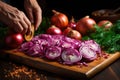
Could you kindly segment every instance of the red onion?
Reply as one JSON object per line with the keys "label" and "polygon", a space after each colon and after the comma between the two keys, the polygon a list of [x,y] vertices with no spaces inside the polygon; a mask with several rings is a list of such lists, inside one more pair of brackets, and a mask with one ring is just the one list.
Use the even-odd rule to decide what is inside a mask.
{"label": "red onion", "polygon": [[93,40],[86,40],[88,41],[84,41],[84,45],[88,45],[88,47],[96,52],[96,53],[101,54],[102,53],[101,50],[100,45],[98,44]]}
{"label": "red onion", "polygon": [[68,27],[73,28],[71,29],[76,29],[76,23],[73,16],[72,17],[67,26]]}
{"label": "red onion", "polygon": [[68,42],[62,41],[59,46],[63,48],[74,48],[74,46],[72,46],[72,44]]}
{"label": "red onion", "polygon": [[63,29],[67,27],[69,20],[68,22],[68,17],[63,13],[59,12],[55,10],[53,10],[51,11],[55,14],[51,17],[51,21],[50,19],[52,25],[56,25],[54,26],[61,28],[59,29]]}
{"label": "red onion", "polygon": [[43,47],[37,44],[34,44],[33,46],[29,48],[30,49],[25,52],[25,53],[30,56],[37,56],[42,57],[43,55]]}
{"label": "red onion", "polygon": [[88,33],[86,32],[93,31],[95,30],[94,25],[96,24],[95,20],[89,17],[90,16],[86,16],[82,18],[76,23],[76,30],[80,32],[81,34],[86,35]]}
{"label": "red onion", "polygon": [[7,48],[13,49],[17,48],[22,44],[24,40],[22,34],[18,33],[9,33],[11,34],[7,34],[5,37],[5,43],[6,47],[9,47]]}
{"label": "red onion", "polygon": [[26,54],[30,56],[33,56],[44,57],[51,60],[58,60],[56,61],[62,60],[63,64],[70,64],[68,65],[76,64],[83,59],[87,61],[91,61],[97,58],[97,54],[101,54],[101,50],[100,47],[95,41],[91,40],[83,41],[82,43],[82,41],[70,38],[63,35],[56,35],[44,34],[40,34],[36,36],[30,41],[29,42],[25,42],[21,45],[20,50],[24,52]]}
{"label": "red onion", "polygon": [[107,20],[102,20],[98,22],[97,25],[101,27],[104,27],[105,29],[109,29],[113,24],[111,21]]}
{"label": "red onion", "polygon": [[70,64],[68,65],[73,64],[81,60],[82,59],[82,55],[78,52],[78,50],[71,48],[66,48],[68,49],[64,49],[61,54],[61,57],[64,62],[62,63],[65,64]]}
{"label": "red onion", "polygon": [[48,59],[53,60],[57,59],[61,54],[61,48],[57,46],[48,46],[50,47],[46,47],[45,53],[45,57]]}
{"label": "red onion", "polygon": [[100,47],[95,41],[91,40],[87,40],[87,41],[82,42],[80,48],[79,47],[79,51],[82,55],[84,59],[85,58],[87,61],[91,61],[97,58],[97,53],[100,54],[101,54],[101,48]]}
{"label": "red onion", "polygon": [[62,34],[62,30],[54,25],[51,25],[46,31],[47,34],[52,34],[52,35],[56,34],[57,35]]}
{"label": "red onion", "polygon": [[25,51],[30,50],[28,49],[34,45],[33,43],[29,41],[30,42],[26,42],[21,45],[19,51]]}
{"label": "red onion", "polygon": [[79,49],[80,54],[81,53],[83,58],[87,61],[91,61],[97,58],[97,55],[95,51],[91,49],[87,46],[83,45],[85,46],[81,46]]}

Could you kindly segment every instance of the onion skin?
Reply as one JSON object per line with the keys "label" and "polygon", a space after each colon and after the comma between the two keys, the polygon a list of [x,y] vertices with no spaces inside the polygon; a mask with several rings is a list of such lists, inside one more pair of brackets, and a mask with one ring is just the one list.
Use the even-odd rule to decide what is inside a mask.
{"label": "onion skin", "polygon": [[69,37],[77,40],[81,40],[82,38],[82,34],[80,32],[69,27],[67,27],[63,32],[63,34]]}
{"label": "onion skin", "polygon": [[54,25],[52,25],[47,29],[46,33],[49,34],[56,35],[54,34],[58,35],[61,35],[62,34],[62,30]]}
{"label": "onion skin", "polygon": [[7,47],[11,49],[17,48],[23,43],[24,39],[22,35],[23,34],[17,33],[13,33],[6,35],[5,40],[6,47]]}
{"label": "onion skin", "polygon": [[74,39],[81,40],[82,39],[82,35],[76,30],[71,30],[68,34],[67,36],[73,38]]}
{"label": "onion skin", "polygon": [[90,16],[86,16],[82,18],[76,23],[76,30],[83,34],[84,35],[88,34],[87,33],[87,32],[94,31],[95,31],[94,25],[96,24],[95,20],[89,17]]}
{"label": "onion skin", "polygon": [[69,21],[67,16],[64,14],[60,12],[58,12],[54,10],[51,11],[55,14],[51,17],[51,21],[50,19],[52,25],[56,25],[55,26],[60,28],[61,29],[65,29],[67,26]]}
{"label": "onion skin", "polygon": [[72,15],[72,18],[68,24],[67,27],[69,27],[73,29],[76,29],[76,23]]}
{"label": "onion skin", "polygon": [[68,27],[67,28],[63,30],[63,35],[67,36],[68,34],[72,29],[73,28]]}
{"label": "onion skin", "polygon": [[111,21],[107,20],[102,20],[97,23],[98,25],[98,26],[102,27],[106,27],[104,28],[109,29],[113,24]]}

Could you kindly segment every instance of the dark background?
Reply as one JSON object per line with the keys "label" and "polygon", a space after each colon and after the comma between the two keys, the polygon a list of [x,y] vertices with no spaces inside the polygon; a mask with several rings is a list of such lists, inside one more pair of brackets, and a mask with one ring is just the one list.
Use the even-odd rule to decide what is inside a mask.
{"label": "dark background", "polygon": [[[51,10],[54,9],[61,12],[65,13],[69,18],[72,16],[73,16],[77,19],[78,19],[86,15],[90,15],[91,13],[92,12],[96,10],[103,9],[115,9],[119,7],[120,7],[120,5],[119,0],[37,0],[39,3],[41,7],[43,12],[43,16],[45,16],[50,17],[52,14]],[[22,10],[24,10],[23,1],[24,0],[16,0],[18,1],[14,0],[11,0],[11,4],[16,7],[17,7]]]}
{"label": "dark background", "polygon": [[77,19],[80,19],[78,18],[82,17],[86,15],[90,15],[92,11],[100,9],[115,9],[119,7],[120,7],[120,5],[119,0],[63,0],[65,1],[61,0],[53,0],[55,1],[51,0],[46,0],[47,6],[48,8],[49,6],[49,10],[54,9],[55,9],[62,12],[67,14],[69,17],[72,16],[73,16]]}

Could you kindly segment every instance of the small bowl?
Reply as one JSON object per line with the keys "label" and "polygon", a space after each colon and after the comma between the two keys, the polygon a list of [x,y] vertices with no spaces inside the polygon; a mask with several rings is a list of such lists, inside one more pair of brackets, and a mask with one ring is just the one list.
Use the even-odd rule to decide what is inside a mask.
{"label": "small bowl", "polygon": [[91,17],[97,22],[101,21],[102,20],[108,20],[114,23],[115,22],[120,19],[120,12],[119,8],[114,10],[108,9],[103,9],[94,11],[91,13]]}

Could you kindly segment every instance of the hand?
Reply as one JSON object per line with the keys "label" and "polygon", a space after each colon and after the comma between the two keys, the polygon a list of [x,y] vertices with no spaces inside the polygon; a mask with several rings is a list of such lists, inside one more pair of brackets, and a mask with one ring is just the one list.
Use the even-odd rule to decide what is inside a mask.
{"label": "hand", "polygon": [[23,33],[21,34],[30,33],[31,23],[29,20],[23,12],[18,10],[18,9],[7,4],[1,1],[0,2],[0,21],[7,25],[7,26],[16,32]]}
{"label": "hand", "polygon": [[32,24],[33,23],[34,23],[35,29],[36,31],[37,29],[41,23],[42,19],[42,11],[38,3],[37,4],[37,0],[24,0],[24,6],[27,14]]}

